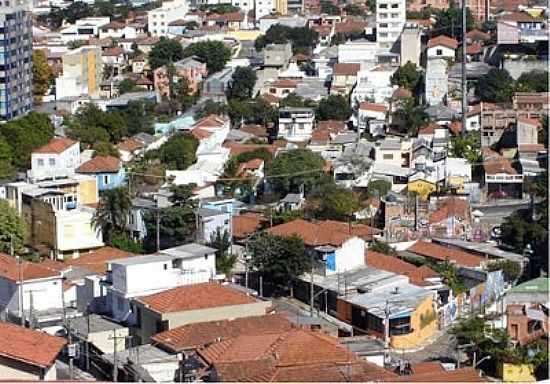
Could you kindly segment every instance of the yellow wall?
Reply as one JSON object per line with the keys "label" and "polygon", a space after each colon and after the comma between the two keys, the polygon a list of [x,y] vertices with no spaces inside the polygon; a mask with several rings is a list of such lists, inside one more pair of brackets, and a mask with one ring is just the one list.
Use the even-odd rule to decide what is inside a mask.
{"label": "yellow wall", "polygon": [[501,374],[503,381],[508,382],[535,382],[536,378],[534,374],[534,369],[533,365],[529,364],[515,364],[503,363],[501,369]]}
{"label": "yellow wall", "polygon": [[282,15],[286,15],[288,13],[288,9],[287,7],[288,5],[287,0],[276,0],[276,12]]}
{"label": "yellow wall", "polygon": [[417,193],[421,199],[427,199],[430,193],[434,192],[436,189],[435,184],[422,180],[416,180],[408,183],[408,191]]}
{"label": "yellow wall", "polygon": [[421,315],[427,315],[434,312],[432,295],[425,299],[411,316],[411,327],[414,331],[410,334],[395,336],[391,336],[391,347],[399,349],[405,349],[417,347],[421,343],[434,334],[438,330],[437,316],[432,316],[433,320],[422,328],[421,319]]}
{"label": "yellow wall", "polygon": [[239,40],[250,41],[254,40],[258,37],[263,34],[261,31],[257,30],[237,30],[233,31],[227,31],[226,36],[234,38]]}
{"label": "yellow wall", "polygon": [[464,191],[463,187],[464,187],[465,180],[464,177],[460,176],[449,176],[447,180],[448,185],[457,189],[458,192],[462,192]]}
{"label": "yellow wall", "polygon": [[94,204],[98,202],[98,195],[97,182],[95,178],[80,180],[79,187],[78,200],[80,204]]}
{"label": "yellow wall", "polygon": [[94,50],[87,50],[87,55],[88,87],[88,93],[92,94],[97,92],[99,85],[96,81],[96,64],[97,66],[95,52]]}

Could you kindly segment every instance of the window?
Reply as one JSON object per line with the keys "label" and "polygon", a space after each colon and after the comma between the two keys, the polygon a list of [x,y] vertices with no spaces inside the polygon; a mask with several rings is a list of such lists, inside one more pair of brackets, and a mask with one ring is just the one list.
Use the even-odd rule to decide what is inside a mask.
{"label": "window", "polygon": [[164,263],[166,264],[163,264],[163,269],[166,270],[168,269],[168,264]]}
{"label": "window", "polygon": [[56,162],[54,158],[50,158],[49,161],[49,165],[51,166],[55,166]]}
{"label": "window", "polygon": [[392,3],[391,8],[395,9],[399,7],[399,5],[397,4],[393,4]]}
{"label": "window", "polygon": [[380,28],[387,28],[388,26],[388,24],[386,23],[381,23],[380,26]]}
{"label": "window", "polygon": [[381,9],[387,9],[387,6],[389,5],[385,4],[380,4],[379,7]]}
{"label": "window", "polygon": [[383,154],[383,159],[386,160],[393,160],[393,154]]}
{"label": "window", "polygon": [[110,180],[110,176],[108,175],[103,175],[103,184],[109,184]]}
{"label": "window", "polygon": [[437,49],[436,51],[436,55],[440,56],[440,55],[444,54],[443,53],[442,49]]}
{"label": "window", "polygon": [[44,166],[44,160],[42,159],[38,159],[37,161],[37,165],[40,167]]}

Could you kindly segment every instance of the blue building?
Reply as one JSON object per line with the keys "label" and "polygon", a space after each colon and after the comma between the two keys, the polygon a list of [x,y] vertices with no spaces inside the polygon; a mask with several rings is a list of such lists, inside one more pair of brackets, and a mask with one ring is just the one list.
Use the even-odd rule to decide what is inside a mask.
{"label": "blue building", "polygon": [[96,156],[84,163],[77,168],[76,172],[82,174],[95,175],[97,180],[98,190],[101,191],[117,188],[123,186],[125,179],[125,171],[121,161],[119,159],[112,156]]}

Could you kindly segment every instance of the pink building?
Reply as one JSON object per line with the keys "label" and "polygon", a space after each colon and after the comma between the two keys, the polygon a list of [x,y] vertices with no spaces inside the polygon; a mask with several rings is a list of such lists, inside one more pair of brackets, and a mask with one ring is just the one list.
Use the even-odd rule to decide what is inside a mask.
{"label": "pink building", "polygon": [[[174,63],[175,73],[174,84],[181,78],[185,78],[188,80],[189,86],[193,93],[195,93],[199,90],[200,84],[206,77],[208,73],[206,66],[206,64],[199,61],[192,57],[189,57]],[[169,96],[169,80],[166,66],[158,67],[154,72],[154,86],[156,91],[162,96]]]}

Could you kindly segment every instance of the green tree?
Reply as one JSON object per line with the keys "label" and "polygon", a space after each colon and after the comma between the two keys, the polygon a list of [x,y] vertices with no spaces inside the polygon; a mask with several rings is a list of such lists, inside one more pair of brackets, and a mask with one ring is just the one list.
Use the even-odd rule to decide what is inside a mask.
{"label": "green tree", "polygon": [[177,83],[174,85],[174,89],[173,93],[172,98],[177,101],[180,105],[181,110],[185,111],[195,103],[197,96],[193,94],[192,90],[186,77],[181,77],[183,78],[178,79]]}
{"label": "green tree", "polygon": [[122,187],[103,191],[99,201],[99,205],[94,214],[92,221],[93,226],[96,230],[101,229],[105,241],[109,243],[114,235],[122,233],[125,231],[126,221],[132,206],[131,198],[127,189]]}
{"label": "green tree", "polygon": [[513,94],[514,80],[506,70],[502,69],[492,68],[487,74],[480,77],[478,83],[476,90],[478,95],[482,101],[503,103],[504,102],[511,102],[512,94]]}
{"label": "green tree", "polygon": [[161,37],[158,43],[153,46],[149,54],[149,65],[153,70],[162,66],[172,63],[176,62],[184,58],[184,51],[182,45],[178,41]]}
{"label": "green tree", "polygon": [[456,267],[451,263],[447,259],[442,263],[438,263],[431,266],[435,271],[439,273],[444,283],[448,286],[453,290],[453,294],[457,294],[462,293],[468,291],[462,279],[458,276],[458,272]]}
{"label": "green tree", "polygon": [[367,194],[369,197],[373,197],[380,198],[385,197],[391,189],[391,184],[389,181],[383,180],[372,180],[374,181],[370,181],[367,187]]}
{"label": "green tree", "polygon": [[522,73],[516,81],[516,89],[519,90],[529,92],[548,92],[548,80],[549,76],[548,71],[542,70],[531,70],[533,71]]}
{"label": "green tree", "polygon": [[393,115],[394,120],[402,132],[407,133],[412,136],[417,136],[418,130],[426,124],[428,120],[428,116],[422,107],[416,105],[414,98],[411,97],[403,100],[398,106]]}
{"label": "green tree", "polygon": [[494,261],[488,264],[488,271],[495,271],[502,270],[504,278],[507,282],[513,282],[517,280],[520,276],[521,272],[521,266],[516,262],[509,260],[497,260],[499,261]]}
{"label": "green tree", "polygon": [[345,11],[347,15],[358,16],[365,16],[365,11],[361,7],[356,4],[348,4],[344,7],[344,11]]}
{"label": "green tree", "polygon": [[316,44],[318,40],[318,33],[314,30],[307,27],[296,27],[296,28],[285,26],[281,24],[274,24],[267,30],[265,34],[257,38],[255,42],[255,48],[259,51],[269,44],[283,44],[288,42],[292,43],[294,53],[301,52],[309,52]]}
{"label": "green tree", "polygon": [[20,253],[23,249],[24,243],[27,231],[26,225],[24,219],[18,215],[17,211],[8,204],[7,200],[0,200],[0,251],[9,254],[12,246],[15,253]]}
{"label": "green tree", "polygon": [[316,106],[314,101],[313,103],[313,101],[309,99],[305,99],[302,97],[293,92],[291,92],[283,99],[279,102],[280,107],[294,107],[298,108],[307,107],[311,108]]}
{"label": "green tree", "polygon": [[346,221],[350,220],[353,214],[361,208],[360,199],[357,193],[345,188],[329,184],[329,188],[323,188],[323,192],[320,198],[319,210],[317,216],[323,219],[337,220]]}
{"label": "green tree", "polygon": [[127,136],[127,124],[121,112],[105,112],[100,109],[94,104],[90,103],[83,106],[79,109],[75,115],[70,118],[67,124],[68,132],[69,136],[79,141],[84,144],[92,145],[97,142],[101,141],[115,143],[119,142],[123,137]]}
{"label": "green tree", "polygon": [[169,188],[172,193],[170,200],[173,206],[161,209],[157,212],[146,212],[144,218],[147,234],[144,244],[147,251],[152,251],[156,249],[157,213],[159,221],[160,249],[170,248],[176,246],[192,241],[195,235],[195,213],[197,205],[192,192],[193,185],[180,185]]}
{"label": "green tree", "polygon": [[248,250],[251,256],[251,263],[252,267],[261,273],[265,281],[271,283],[278,293],[290,287],[293,281],[310,268],[310,260],[306,253],[306,249],[302,239],[296,236],[284,237],[269,234],[264,232],[261,232],[254,235],[248,242]]}
{"label": "green tree", "polygon": [[231,51],[223,42],[219,41],[207,40],[209,41],[202,41],[190,44],[183,52],[184,57],[192,56],[196,56],[204,62],[205,62],[208,70],[210,74],[220,71],[224,68],[226,63],[231,59]]}
{"label": "green tree", "polygon": [[329,95],[328,97],[321,99],[316,110],[316,117],[319,121],[335,119],[334,120],[346,121],[351,115],[352,111],[348,99],[341,95]]}
{"label": "green tree", "polygon": [[144,251],[143,246],[138,242],[129,237],[127,233],[116,233],[112,235],[110,243],[111,246],[118,249],[136,254],[142,254]]}
{"label": "green tree", "polygon": [[120,157],[120,154],[117,148],[112,143],[106,142],[96,142],[91,148],[95,151],[93,155],[94,157],[99,156],[110,156],[118,158]]}
{"label": "green tree", "polygon": [[221,228],[217,228],[216,232],[211,234],[210,245],[211,247],[216,249],[216,271],[220,272],[226,275],[226,276],[230,276],[234,265],[237,259],[237,254],[231,254],[228,252],[231,245],[231,241],[230,234],[225,229],[222,233]]}
{"label": "green tree", "polygon": [[273,161],[266,169],[266,173],[274,187],[278,191],[285,194],[291,191],[297,191],[302,185],[308,188],[317,183],[324,172],[325,161],[319,154],[303,149],[297,149],[284,152],[277,156]]}
{"label": "green tree", "polygon": [[134,92],[139,89],[138,88],[135,81],[131,79],[127,78],[123,80],[118,84],[118,91],[119,95],[122,95],[126,93]]}
{"label": "green tree", "polygon": [[13,156],[12,149],[5,139],[0,135],[0,180],[4,181],[12,178],[15,170],[13,164]]}
{"label": "green tree", "polygon": [[[453,3],[449,8],[441,10],[437,12],[437,20],[434,29],[441,34],[449,35],[452,37],[460,37],[462,32],[462,9],[454,5]],[[474,25],[474,20],[471,13],[470,9],[467,9],[466,26],[467,31],[473,30]]]}
{"label": "green tree", "polygon": [[481,146],[479,134],[473,133],[469,133],[464,136],[455,136],[451,138],[451,152],[452,156],[467,159],[469,163],[474,164],[481,160],[481,152],[480,150]]}
{"label": "green tree", "polygon": [[154,120],[153,113],[155,105],[153,102],[148,102],[141,100],[131,100],[128,104],[126,109],[122,113],[123,118],[127,126],[127,133],[131,136],[142,132],[150,134],[154,134]]}
{"label": "green tree", "polygon": [[330,15],[340,15],[340,8],[332,3],[332,1],[328,0],[323,0],[320,2],[321,8],[321,12]]}
{"label": "green tree", "polygon": [[231,82],[227,94],[227,98],[235,98],[240,100],[244,100],[252,98],[252,94],[257,78],[255,71],[249,67],[237,67],[233,73]]}
{"label": "green tree", "polygon": [[227,115],[229,111],[229,108],[227,104],[219,102],[216,102],[208,98],[197,110],[197,111],[194,115],[194,119],[198,120],[207,116],[211,114],[223,115]]}
{"label": "green tree", "polygon": [[54,136],[54,128],[48,115],[35,112],[30,112],[24,116],[4,124],[0,125],[0,133],[11,148],[14,167],[19,170],[28,169],[30,162],[30,155],[32,150],[44,145]]}
{"label": "green tree", "polygon": [[549,114],[545,114],[541,116],[540,121],[541,122],[538,137],[538,142],[545,145],[546,147],[548,140],[549,120]]}
{"label": "green tree", "polygon": [[202,5],[198,8],[203,11],[207,11],[218,14],[224,14],[237,12],[241,9],[230,4],[210,4],[206,5]]}
{"label": "green tree", "polygon": [[196,161],[196,152],[198,145],[198,141],[194,136],[187,134],[177,134],[170,137],[159,149],[158,154],[159,160],[170,169],[180,170],[184,170]]}
{"label": "green tree", "polygon": [[42,98],[47,91],[53,79],[53,72],[51,68],[47,62],[46,56],[42,50],[34,50],[32,56],[33,83],[33,87],[34,101],[39,104],[42,102]]}
{"label": "green tree", "polygon": [[260,148],[252,151],[243,152],[238,155],[231,158],[226,164],[224,173],[229,177],[232,177],[236,175],[236,172],[240,164],[247,162],[254,159],[262,159],[266,165],[272,161],[272,155],[269,151],[264,148]]}
{"label": "green tree", "polygon": [[404,65],[398,68],[396,72],[392,75],[391,80],[391,84],[400,86],[407,89],[411,91],[415,91],[421,84],[422,80],[422,73],[418,69],[415,64],[409,61]]}
{"label": "green tree", "polygon": [[367,258],[368,256],[368,251],[378,252],[384,254],[392,256],[397,256],[397,253],[388,243],[376,240],[375,240],[368,249],[367,254]]}

